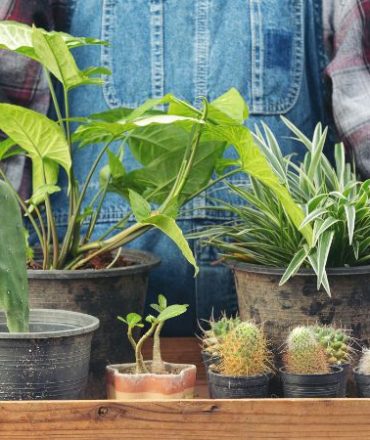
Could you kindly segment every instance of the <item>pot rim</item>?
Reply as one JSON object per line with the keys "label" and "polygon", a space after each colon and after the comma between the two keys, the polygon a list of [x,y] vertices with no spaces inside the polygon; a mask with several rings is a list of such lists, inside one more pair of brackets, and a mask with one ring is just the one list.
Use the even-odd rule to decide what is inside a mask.
{"label": "pot rim", "polygon": [[250,376],[238,376],[226,375],[218,373],[209,368],[208,370],[208,374],[218,377],[227,378],[231,380],[239,380],[244,379],[242,380],[249,379],[256,379],[264,377],[272,378],[273,374],[272,372],[267,372],[262,374]]}
{"label": "pot rim", "polygon": [[28,279],[55,279],[59,280],[74,279],[83,279],[106,278],[116,277],[136,274],[137,273],[146,272],[160,264],[160,258],[150,252],[146,251],[129,249],[124,248],[122,254],[124,256],[130,257],[134,260],[138,261],[138,263],[131,266],[97,270],[93,269],[71,270],[35,270],[31,269],[27,270]]}
{"label": "pot rim", "polygon": [[[133,363],[110,364],[106,366],[106,372],[112,373],[118,376],[126,376],[131,377],[135,376],[142,377],[147,377],[151,376],[167,378],[170,377],[175,377],[183,375],[187,371],[196,370],[196,365],[192,364],[183,364],[168,362],[164,362],[165,366],[177,368],[182,368],[178,373],[166,373],[162,374],[152,373],[151,372],[147,373],[138,373],[140,374],[132,373],[123,373],[118,370],[118,368],[123,367],[128,368],[133,367],[137,364]],[[151,359],[143,362],[147,365],[152,363]]]}
{"label": "pot rim", "polygon": [[313,378],[329,376],[330,376],[343,373],[343,367],[342,367],[338,365],[330,366],[332,371],[328,373],[310,374],[305,374],[293,373],[287,372],[285,367],[284,366],[279,368],[279,373],[287,376],[294,377],[302,377]]}
{"label": "pot rim", "polygon": [[370,374],[359,373],[358,370],[358,366],[356,366],[356,367],[352,369],[353,373],[358,376],[362,377],[366,378],[365,377],[370,379]]}
{"label": "pot rim", "polygon": [[[225,265],[236,271],[269,275],[277,275],[282,276],[285,272],[286,268],[281,268],[270,266],[261,265],[242,262],[234,260],[229,260],[224,262]],[[331,275],[344,276],[362,274],[370,274],[370,265],[363,266],[343,267],[328,268],[326,269],[327,275]],[[308,268],[304,268],[299,270],[294,276],[304,276],[302,277],[314,276],[316,275],[313,270]]]}
{"label": "pot rim", "polygon": [[[66,310],[56,309],[30,309],[30,323],[40,324],[44,323],[45,324],[69,324],[70,327],[65,329],[43,331],[37,332],[22,332],[16,333],[0,332],[0,340],[19,339],[23,340],[32,339],[50,339],[75,336],[91,333],[99,327],[99,319],[91,315],[83,313]],[[63,318],[66,314],[72,319],[69,323]],[[0,317],[5,316],[4,312],[0,310]],[[82,324],[78,322],[82,320]]]}

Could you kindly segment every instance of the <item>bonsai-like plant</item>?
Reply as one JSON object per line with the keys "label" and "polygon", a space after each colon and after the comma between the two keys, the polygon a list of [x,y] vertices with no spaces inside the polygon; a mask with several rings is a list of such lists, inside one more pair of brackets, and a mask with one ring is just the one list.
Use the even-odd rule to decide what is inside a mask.
{"label": "bonsai-like plant", "polygon": [[324,348],[330,365],[341,365],[349,363],[351,360],[351,353],[354,351],[351,345],[352,339],[346,330],[325,325],[317,325],[313,327],[315,335],[320,344]]}
{"label": "bonsai-like plant", "polygon": [[286,347],[284,355],[284,364],[287,372],[295,374],[322,374],[330,372],[330,366],[327,355],[325,350],[319,342],[312,327],[299,326],[294,328],[287,337],[286,343]]}
{"label": "bonsai-like plant", "polygon": [[[327,129],[323,130],[321,124],[317,125],[311,141],[290,122],[284,118],[282,119],[296,136],[296,140],[304,145],[307,151],[301,164],[296,165],[291,156],[284,157],[277,141],[270,129],[263,124],[263,132],[257,129],[254,137],[275,172],[288,190],[290,195],[305,213],[305,219],[297,226],[287,214],[285,201],[276,197],[274,191],[262,182],[252,178],[250,186],[242,186],[229,185],[231,191],[240,197],[240,206],[229,205],[220,200],[217,208],[234,214],[235,221],[200,232],[194,236],[203,238],[209,243],[219,248],[223,258],[287,269],[280,282],[281,286],[301,268],[312,268],[317,276],[317,290],[322,285],[330,296],[330,288],[326,271],[326,267],[347,267],[367,264],[370,259],[370,181],[360,182],[352,165],[345,162],[345,151],[342,143],[335,146],[335,167],[331,164],[323,151],[326,139]],[[308,242],[301,232],[306,226],[312,226],[312,241]]]}
{"label": "bonsai-like plant", "polygon": [[[158,228],[175,242],[189,262],[197,269],[195,259],[175,220],[181,206],[215,183],[238,172],[248,173],[273,190],[278,200],[284,201],[286,212],[296,226],[303,222],[304,212],[295,204],[264,156],[255,144],[249,131],[243,124],[248,115],[247,105],[235,88],[210,103],[203,99],[203,107],[199,109],[171,95],[158,99],[150,99],[135,110],[120,108],[82,118],[77,115],[70,115],[69,97],[71,90],[83,86],[99,86],[104,83],[100,76],[111,74],[106,68],[93,66],[80,71],[72,54],[74,48],[94,44],[101,45],[106,43],[96,39],[75,37],[64,33],[52,32],[18,23],[7,21],[0,23],[0,49],[12,51],[35,60],[42,65],[48,82],[57,120],[53,120],[32,110],[9,104],[0,104],[0,128],[8,137],[0,146],[0,161],[18,153],[25,154],[31,159],[33,168],[33,195],[28,201],[19,201],[35,232],[42,251],[42,269],[76,269],[84,267],[97,256],[115,251],[113,262],[118,258],[121,247],[152,228]],[[129,212],[101,236],[94,236],[94,231],[108,191],[119,193],[130,206]],[[53,194],[62,190],[57,182],[61,170],[65,173],[68,183],[68,226],[61,240],[58,233],[53,206]],[[72,148],[87,148],[94,143],[102,146],[83,181],[76,181]],[[126,171],[123,161],[124,153],[128,147],[140,166],[134,171]],[[100,170],[101,187],[93,197],[87,197],[92,177]],[[225,149],[233,144],[239,155],[237,160],[223,159]],[[312,241],[312,231],[309,224],[300,230],[308,243]],[[57,80],[63,98],[58,102],[53,80]],[[137,222],[127,225],[132,212]],[[154,109],[160,105],[168,107],[165,112]],[[105,156],[109,164],[102,168],[101,163]],[[72,133],[72,122],[80,125]],[[0,171],[2,178],[7,181],[6,175]],[[220,174],[213,178],[215,169]]]}
{"label": "bonsai-like plant", "polygon": [[22,217],[18,202],[11,188],[5,183],[0,180],[0,286],[0,309],[4,310],[7,318],[7,325],[10,332],[27,332],[29,320],[28,285],[26,266],[26,242],[23,230]]}
{"label": "bonsai-like plant", "polygon": [[216,319],[212,316],[209,321],[206,322],[208,327],[207,329],[203,328],[199,323],[199,326],[202,332],[201,338],[202,344],[202,350],[210,355],[215,358],[219,356],[219,347],[226,335],[237,326],[242,322],[238,316],[234,317],[227,317],[225,313],[218,319]]}
{"label": "bonsai-like plant", "polygon": [[242,322],[233,329],[227,333],[219,345],[219,351],[220,361],[218,365],[213,367],[218,372],[223,375],[232,376],[252,376],[265,374],[271,372],[271,356],[268,347],[267,340],[261,328],[251,322]]}
{"label": "bonsai-like plant", "polygon": [[136,367],[135,370],[136,374],[141,374],[148,373],[149,371],[144,362],[142,351],[143,345],[148,338],[153,335],[153,353],[150,373],[161,374],[166,372],[165,366],[161,356],[160,345],[160,333],[166,321],[176,317],[186,312],[188,305],[167,305],[167,299],[162,295],[158,295],[158,304],[151,304],[151,306],[158,314],[157,316],[149,315],[144,319],[149,325],[148,329],[136,343],[132,333],[135,328],[144,328],[143,318],[138,313],[129,313],[126,318],[120,317],[116,317],[127,325],[127,337],[135,352]]}

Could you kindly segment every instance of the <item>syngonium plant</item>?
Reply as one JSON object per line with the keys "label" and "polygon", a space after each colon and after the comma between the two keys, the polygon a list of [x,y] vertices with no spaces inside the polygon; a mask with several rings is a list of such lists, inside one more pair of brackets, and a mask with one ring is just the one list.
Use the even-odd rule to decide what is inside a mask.
{"label": "syngonium plant", "polygon": [[[144,319],[149,325],[147,330],[136,343],[132,333],[135,328],[144,328],[143,318],[138,313],[129,313],[125,318],[118,316],[118,319],[127,325],[127,336],[129,341],[135,352],[135,373],[138,374],[150,373],[161,374],[166,373],[166,368],[161,356],[160,343],[160,333],[166,321],[181,315],[186,312],[188,306],[187,304],[181,305],[177,304],[171,305],[167,305],[167,300],[161,293],[158,297],[158,304],[151,304],[152,309],[158,313],[157,316],[149,315]],[[150,371],[145,364],[142,353],[143,346],[150,336],[153,336],[153,352]]]}
{"label": "syngonium plant", "polygon": [[[195,260],[189,246],[175,220],[180,208],[187,202],[215,183],[236,173],[244,172],[260,180],[274,191],[278,199],[284,200],[287,212],[294,224],[298,225],[303,221],[304,213],[293,201],[266,159],[254,142],[249,131],[243,124],[248,115],[246,103],[236,90],[232,89],[210,103],[203,97],[200,110],[170,94],[160,99],[150,99],[135,110],[120,108],[82,118],[70,114],[69,97],[71,90],[81,86],[102,86],[101,75],[110,75],[109,70],[98,66],[80,70],[73,56],[73,48],[94,44],[101,45],[106,43],[95,39],[74,37],[65,33],[53,32],[13,22],[0,22],[0,49],[11,51],[33,59],[42,65],[47,79],[56,116],[56,121],[34,111],[10,104],[0,104],[0,129],[9,137],[0,144],[0,161],[19,153],[27,155],[32,161],[33,193],[28,201],[19,201],[35,232],[42,251],[42,269],[81,269],[97,255],[115,252],[112,256],[113,261],[119,254],[121,247],[152,228],[158,228],[175,242],[189,262],[198,270]],[[119,193],[132,210],[101,236],[96,236],[94,232],[106,195],[110,191]],[[69,205],[68,224],[64,237],[59,238],[52,201],[54,193],[61,191],[57,181],[61,171],[67,175]],[[72,148],[87,148],[98,143],[101,147],[84,181],[78,182],[75,177]],[[101,187],[91,201],[86,196],[93,175],[100,171]],[[126,148],[130,150],[139,165],[135,171],[126,171],[123,159]],[[233,161],[224,158],[225,151],[233,144],[240,158]],[[308,244],[312,241],[312,228],[308,224],[301,232]],[[57,99],[54,84],[56,80],[62,91],[61,103]],[[107,157],[108,165],[102,168],[102,159]],[[128,221],[131,213],[137,220],[133,223]],[[166,111],[155,110],[160,105],[166,107]],[[7,176],[0,170],[2,178],[8,183]],[[72,133],[73,124],[79,124],[76,130]]]}

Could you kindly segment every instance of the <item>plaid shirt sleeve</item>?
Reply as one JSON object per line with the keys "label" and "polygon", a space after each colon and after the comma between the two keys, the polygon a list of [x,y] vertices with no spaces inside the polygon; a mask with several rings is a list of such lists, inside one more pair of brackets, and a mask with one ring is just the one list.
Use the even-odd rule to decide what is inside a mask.
{"label": "plaid shirt sleeve", "polygon": [[[47,112],[49,105],[49,93],[47,83],[41,67],[38,63],[20,55],[0,50],[0,102],[8,102],[27,107],[43,113]],[[48,29],[52,29],[63,13],[66,0],[0,0],[0,20],[11,20],[31,24]],[[13,184],[20,192],[22,196],[27,197],[30,187],[30,173],[24,157],[19,156],[6,161],[2,165]]]}
{"label": "plaid shirt sleeve", "polygon": [[332,4],[326,3],[326,8],[331,9],[324,18],[324,35],[331,60],[325,71],[331,80],[332,92],[332,109],[335,123],[339,136],[354,157],[359,173],[365,178],[370,178],[370,45],[370,0],[331,0]]}

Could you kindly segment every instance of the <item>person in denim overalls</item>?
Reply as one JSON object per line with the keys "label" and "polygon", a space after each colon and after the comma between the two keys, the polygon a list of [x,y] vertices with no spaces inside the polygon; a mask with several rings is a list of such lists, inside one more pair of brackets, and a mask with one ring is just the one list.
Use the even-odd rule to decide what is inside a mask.
{"label": "person in denim overalls", "polygon": [[[70,0],[66,30],[72,34],[102,38],[110,42],[109,46],[78,49],[74,52],[81,68],[98,64],[97,58],[112,71],[102,89],[89,87],[77,89],[71,96],[71,114],[82,116],[120,106],[137,107],[149,98],[157,98],[167,93],[172,93],[195,104],[198,96],[205,96],[211,101],[234,86],[239,90],[249,105],[250,115],[247,125],[253,128],[254,124],[264,121],[274,131],[281,142],[285,154],[296,153],[298,158],[303,156],[303,147],[289,139],[289,132],[278,117],[283,114],[310,136],[317,121],[325,121],[323,72],[326,62],[322,37],[322,21],[321,1],[306,0]],[[179,335],[193,334],[197,319],[209,318],[213,307],[216,316],[222,309],[232,313],[238,309],[231,273],[227,267],[211,264],[218,257],[215,250],[195,242],[191,245],[200,266],[200,275],[193,279],[193,268],[187,263],[173,244],[159,231],[151,231],[134,242],[133,247],[149,250],[161,257],[162,265],[151,274],[148,303],[160,292],[166,295],[171,302],[189,303],[192,313],[177,322],[176,329],[168,325],[167,332]],[[179,225],[186,233],[207,224],[223,222],[229,219],[226,214],[205,209],[210,193],[232,203],[232,196],[219,186],[189,202],[179,217]],[[96,233],[101,233],[124,215],[128,207],[117,195],[109,194]],[[82,181],[100,146],[77,150],[76,172]],[[66,225],[67,207],[60,198],[57,219],[59,226]],[[91,195],[97,191],[98,178],[97,174],[89,190]],[[135,166],[134,159],[127,154],[126,163],[128,168]],[[232,183],[243,183],[236,176]]]}

